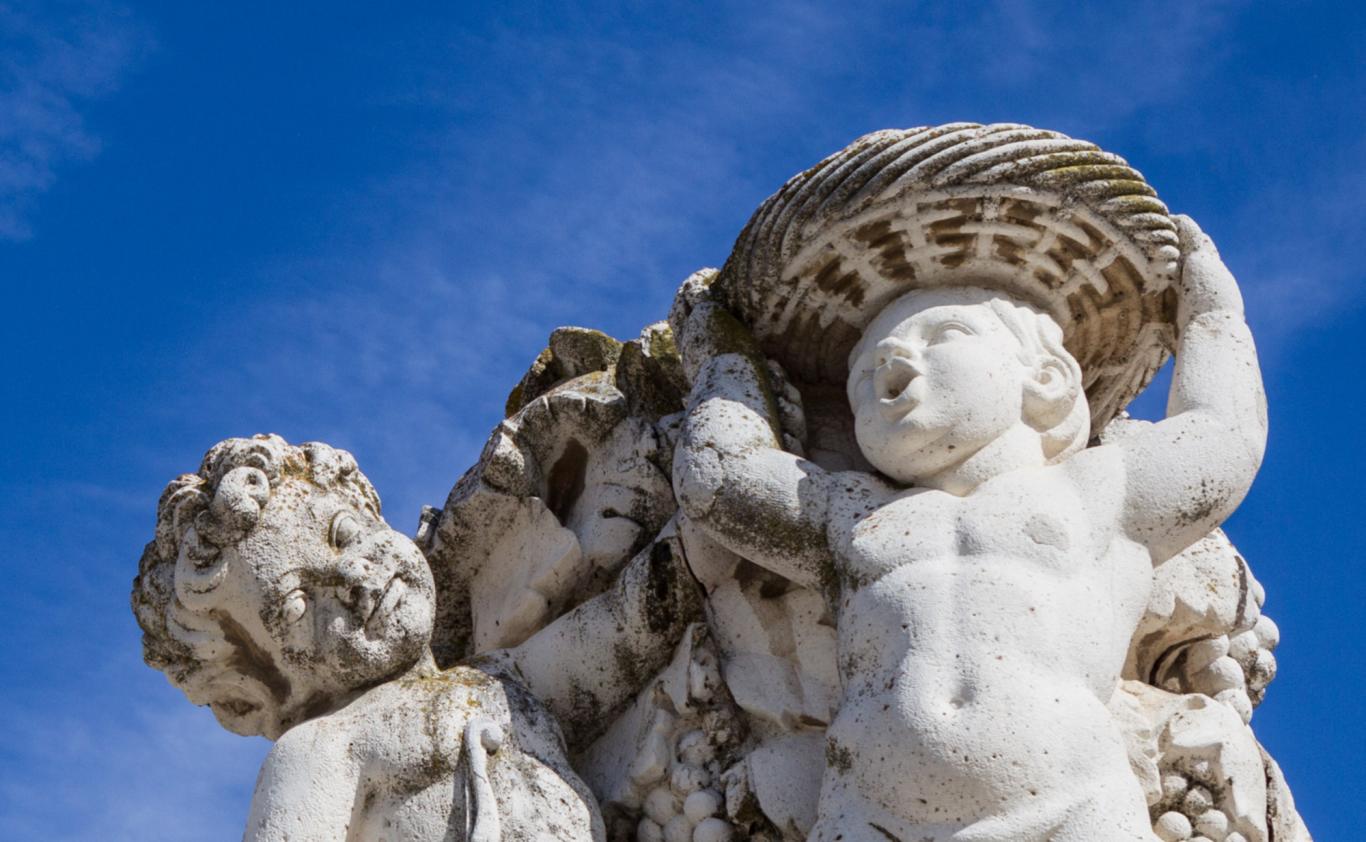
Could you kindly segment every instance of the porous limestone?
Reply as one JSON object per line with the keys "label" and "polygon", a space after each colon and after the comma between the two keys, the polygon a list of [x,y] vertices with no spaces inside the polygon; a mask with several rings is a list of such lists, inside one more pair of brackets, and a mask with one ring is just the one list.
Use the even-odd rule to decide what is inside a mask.
{"label": "porous limestone", "polygon": [[[625,343],[588,328],[559,328],[512,392],[481,456],[409,540],[383,522],[378,496],[348,454],[318,443],[294,447],[273,436],[226,440],[166,489],[132,594],[148,662],[231,730],[276,740],[259,780],[245,838],[256,840],[642,840],[649,842],[1208,840],[1215,842],[1309,842],[1283,777],[1248,725],[1275,675],[1279,628],[1262,611],[1266,594],[1220,526],[1249,490],[1266,442],[1265,400],[1239,288],[1207,236],[1188,218],[1172,215],[1137,171],[1092,144],[1025,126],[958,123],[870,134],[793,178],[756,211],[723,267],[686,278],[667,317]],[[1122,411],[1171,353],[1176,359],[1167,419],[1134,421]]]}

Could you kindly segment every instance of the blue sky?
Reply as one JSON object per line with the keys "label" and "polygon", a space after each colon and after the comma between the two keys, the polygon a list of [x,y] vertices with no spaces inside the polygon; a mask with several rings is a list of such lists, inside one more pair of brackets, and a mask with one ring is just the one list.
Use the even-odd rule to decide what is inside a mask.
{"label": "blue sky", "polygon": [[422,503],[440,504],[497,420],[504,397],[556,324],[590,325],[626,338],[665,313],[674,286],[696,267],[719,264],[749,213],[787,177],[869,130],[962,120],[1027,122],[1096,141],[1141,168],[1172,208],[1197,218],[1241,279],[1271,398],[1272,444],[1256,487],[1227,527],[1269,592],[1267,610],[1282,626],[1281,671],[1255,721],[1319,840],[1357,838],[1366,680],[1360,676],[1366,455],[1360,439],[1366,168],[1366,13],[1358,2],[845,3],[503,4],[173,3],[0,3],[0,289],[4,292],[0,538],[9,593],[0,679],[0,836],[11,839],[218,840],[238,837],[265,742],[229,736],[143,664],[126,594],[163,485],[222,437],[268,431],[349,448],[381,491],[389,521],[411,532]]}

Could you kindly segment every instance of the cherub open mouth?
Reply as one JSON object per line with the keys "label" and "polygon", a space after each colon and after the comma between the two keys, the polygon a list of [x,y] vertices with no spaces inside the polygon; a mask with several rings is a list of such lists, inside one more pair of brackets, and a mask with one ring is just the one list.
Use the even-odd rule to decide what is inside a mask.
{"label": "cherub open mouth", "polygon": [[893,356],[876,369],[874,376],[874,388],[884,417],[891,418],[900,417],[916,403],[916,398],[909,394],[909,387],[916,377],[920,374],[909,359],[899,356]]}

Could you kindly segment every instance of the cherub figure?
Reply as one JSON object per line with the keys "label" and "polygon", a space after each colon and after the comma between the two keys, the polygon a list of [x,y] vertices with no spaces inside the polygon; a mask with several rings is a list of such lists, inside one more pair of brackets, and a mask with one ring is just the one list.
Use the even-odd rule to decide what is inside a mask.
{"label": "cherub figure", "polygon": [[614,679],[594,653],[570,654],[585,634],[605,647],[632,645],[658,619],[644,616],[662,599],[660,571],[628,568],[614,588],[564,616],[521,645],[443,671],[436,668],[430,649],[435,593],[431,572],[416,544],[384,523],[377,494],[349,454],[322,444],[289,445],[275,435],[224,441],[209,451],[200,470],[172,481],[160,501],[156,537],[147,547],[133,591],[133,608],[144,630],[144,655],[195,703],[208,705],[223,726],[242,735],[262,735],[276,741],[260,772],[245,837],[249,840],[584,840],[604,837],[595,799],[570,767],[553,708],[537,699],[578,693],[573,703],[614,707],[634,686]]}
{"label": "cherub figure", "polygon": [[[826,767],[812,841],[1154,841],[1145,801],[1107,705],[1118,683],[1128,644],[1147,603],[1153,568],[1217,527],[1242,500],[1260,464],[1267,429],[1258,365],[1237,285],[1207,237],[1188,219],[1177,218],[1184,264],[1175,285],[1176,366],[1166,419],[1118,443],[1089,447],[1088,374],[1064,345],[1063,330],[1051,311],[1020,295],[1021,288],[972,246],[969,225],[945,232],[941,245],[911,236],[898,245],[893,216],[876,208],[849,224],[851,240],[875,255],[865,259],[845,246],[790,246],[799,259],[855,266],[905,290],[870,319],[848,358],[847,394],[859,451],[876,471],[829,472],[783,449],[760,344],[724,305],[744,298],[734,285],[717,297],[686,289],[677,316],[693,390],[672,477],[686,516],[731,551],[798,584],[825,590],[836,614],[843,697],[827,737]],[[812,288],[859,304],[875,292],[855,275],[815,271]],[[744,236],[769,236],[769,226],[817,227],[792,210],[763,219],[763,209]],[[980,230],[1024,238],[1029,229],[995,220],[1000,198],[988,194]],[[771,203],[810,191],[810,206],[833,203],[797,178]],[[940,219],[958,214],[965,200],[950,195]],[[771,274],[785,284],[798,271],[779,265]],[[968,256],[934,265],[936,253]],[[852,146],[845,160],[873,158]]]}

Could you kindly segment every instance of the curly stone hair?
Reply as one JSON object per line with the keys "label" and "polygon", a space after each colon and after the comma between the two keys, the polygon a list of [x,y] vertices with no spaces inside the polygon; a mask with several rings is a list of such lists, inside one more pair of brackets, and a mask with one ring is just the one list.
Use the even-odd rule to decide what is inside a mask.
{"label": "curly stone hair", "polygon": [[1086,394],[1081,388],[1083,374],[1074,356],[1065,348],[1062,330],[1051,317],[1027,303],[993,297],[987,305],[1021,345],[1021,360],[1027,364],[1039,356],[1048,356],[1068,372],[1068,380],[1076,387],[1066,410],[1056,416],[1045,419],[1045,425],[1040,431],[1045,456],[1050,463],[1059,461],[1084,447],[1090,437],[1090,412]]}
{"label": "curly stone hair", "polygon": [[342,494],[358,509],[380,518],[380,498],[350,453],[314,441],[296,447],[274,434],[224,440],[208,451],[197,473],[181,475],[167,485],[159,500],[154,539],[145,546],[132,587],[131,605],[143,633],[144,660],[179,686],[206,664],[230,657],[232,651],[212,614],[216,601],[213,591],[224,579],[228,570],[220,551],[245,537],[254,527],[273,490],[287,479],[299,479]]}

